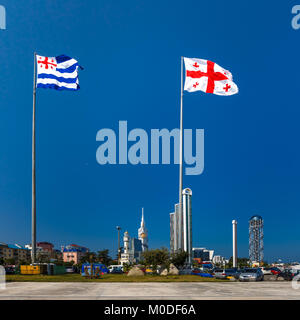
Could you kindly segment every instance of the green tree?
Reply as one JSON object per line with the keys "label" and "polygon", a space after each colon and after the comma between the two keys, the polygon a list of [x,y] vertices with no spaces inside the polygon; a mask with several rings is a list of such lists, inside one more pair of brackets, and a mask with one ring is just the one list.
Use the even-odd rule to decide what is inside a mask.
{"label": "green tree", "polygon": [[125,273],[129,271],[132,267],[130,264],[126,263],[124,263],[123,266],[123,270]]}
{"label": "green tree", "polygon": [[1,257],[0,260],[0,265],[4,265],[4,258]]}
{"label": "green tree", "polygon": [[63,266],[68,267],[72,267],[74,265],[74,261],[72,259],[71,261],[65,262],[62,263]]}
{"label": "green tree", "polygon": [[105,265],[107,266],[111,264],[113,260],[112,259],[109,255],[109,251],[108,249],[104,249],[106,250],[98,251],[98,257],[97,255],[99,262],[100,262]]}
{"label": "green tree", "polygon": [[15,258],[7,258],[9,259],[5,259],[4,262],[5,265],[15,265],[16,263],[16,262]]}
{"label": "green tree", "polygon": [[40,263],[49,263],[50,261],[50,257],[46,254],[38,253],[36,259],[37,262]]}
{"label": "green tree", "polygon": [[[240,269],[241,268],[249,267],[249,262],[251,261],[247,258],[237,258],[237,265]],[[229,268],[232,268],[233,266],[233,259],[232,256],[229,260],[228,264],[225,265]]]}
{"label": "green tree", "polygon": [[19,267],[21,265],[29,265],[30,263],[28,261],[24,260],[19,260],[18,263]]}
{"label": "green tree", "polygon": [[146,251],[142,254],[145,265],[151,267],[154,273],[158,272],[157,271],[157,267],[160,266],[169,268],[170,262],[168,249],[163,247],[164,248],[159,249],[155,249]]}
{"label": "green tree", "polygon": [[80,258],[80,264],[87,263],[94,263],[99,261],[96,253],[94,252],[87,252],[85,255]]}
{"label": "green tree", "polygon": [[189,256],[187,252],[183,251],[181,251],[171,254],[171,261],[177,268],[182,267],[183,267],[188,257]]}
{"label": "green tree", "polygon": [[55,264],[59,266],[63,266],[64,264],[64,262],[62,258],[61,257],[57,257],[56,262],[55,260]]}

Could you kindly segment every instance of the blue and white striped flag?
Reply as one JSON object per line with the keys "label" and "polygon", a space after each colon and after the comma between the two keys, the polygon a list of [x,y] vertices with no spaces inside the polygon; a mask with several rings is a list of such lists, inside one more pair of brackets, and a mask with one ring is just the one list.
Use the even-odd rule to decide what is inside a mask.
{"label": "blue and white striped flag", "polygon": [[78,69],[79,66],[76,60],[65,55],[61,55],[56,57],[47,57],[36,55],[37,65],[37,79],[36,88],[49,88],[57,90],[79,90]]}

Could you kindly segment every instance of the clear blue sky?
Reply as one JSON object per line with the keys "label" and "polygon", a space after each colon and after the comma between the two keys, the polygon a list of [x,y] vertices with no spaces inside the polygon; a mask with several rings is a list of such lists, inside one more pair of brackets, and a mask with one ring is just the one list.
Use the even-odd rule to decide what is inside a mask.
{"label": "clear blue sky", "polygon": [[263,216],[265,223],[265,255],[267,260],[282,259],[300,260],[299,214],[300,210],[299,91],[299,48],[300,32],[291,28],[291,9],[296,1],[93,1],[67,0],[63,1],[1,0],[7,11],[7,31],[0,30],[0,146],[0,241],[24,244],[30,242],[31,218],[31,147],[33,52],[47,56],[63,54],[76,58],[85,69],[80,72],[81,91],[77,92],[59,92],[52,90],[39,89],[37,99],[37,222],[38,241],[51,241],[58,247],[64,244],[75,243],[87,246],[94,250],[105,248],[116,250],[117,244],[116,224],[134,236],[139,226],[142,206],[144,207],[150,247],[169,246],[169,215],[178,197],[178,165],[141,166],[100,166],[96,161],[96,132],[102,128],[118,129],[118,120],[127,120],[129,129],[143,128],[149,132],[153,128],[176,128],[179,124],[180,56],[209,59],[230,70],[240,90],[239,95],[222,97],[201,93],[186,93],[184,99],[184,127],[205,129],[205,170],[201,176],[184,176],[184,186],[193,189],[193,245],[214,249],[215,253],[231,257],[231,219],[238,219],[238,234],[239,256],[248,256],[248,219],[255,214]]}

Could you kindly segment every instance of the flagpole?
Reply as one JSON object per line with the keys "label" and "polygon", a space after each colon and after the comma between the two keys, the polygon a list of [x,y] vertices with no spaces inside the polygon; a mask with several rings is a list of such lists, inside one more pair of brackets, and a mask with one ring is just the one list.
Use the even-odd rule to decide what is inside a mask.
{"label": "flagpole", "polygon": [[32,129],[32,244],[31,242],[32,251],[31,253],[32,263],[36,263],[36,166],[35,162],[36,158],[36,147],[35,126],[35,122],[36,100],[36,53],[34,53],[34,65],[33,98],[33,108]]}
{"label": "flagpole", "polygon": [[179,153],[180,151],[179,168],[179,207],[180,227],[181,231],[179,237],[180,235],[180,247],[177,249],[182,249],[183,251],[183,210],[182,201],[183,173],[183,57],[181,57],[181,86],[180,107],[180,148]]}

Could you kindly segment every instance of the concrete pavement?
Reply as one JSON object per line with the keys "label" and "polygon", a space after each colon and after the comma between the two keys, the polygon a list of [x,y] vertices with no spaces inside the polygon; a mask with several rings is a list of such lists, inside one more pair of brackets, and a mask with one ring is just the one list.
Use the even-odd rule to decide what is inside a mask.
{"label": "concrete pavement", "polygon": [[263,300],[279,299],[300,300],[300,289],[296,290],[292,288],[291,282],[280,281],[272,282],[253,282],[248,283],[232,282],[177,282],[155,283],[115,283],[102,283],[40,282],[16,282],[6,283],[6,290],[0,290],[0,300],[74,300],[78,299],[82,300],[108,300],[112,299],[137,300],[143,299],[160,300],[172,299],[203,300],[233,299],[252,300],[256,299]]}

